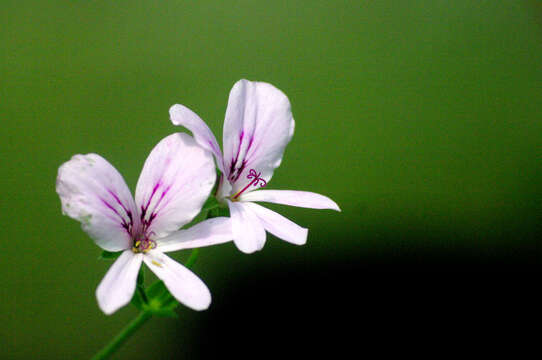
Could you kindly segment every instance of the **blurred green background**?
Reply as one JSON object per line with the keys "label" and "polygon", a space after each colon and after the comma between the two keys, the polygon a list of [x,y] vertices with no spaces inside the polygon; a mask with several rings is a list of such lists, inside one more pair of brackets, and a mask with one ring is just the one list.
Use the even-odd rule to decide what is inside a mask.
{"label": "blurred green background", "polygon": [[220,138],[228,91],[239,78],[271,82],[290,97],[297,131],[269,188],[308,190],[328,195],[341,206],[343,213],[276,206],[269,206],[310,230],[307,246],[292,246],[269,236],[264,251],[247,257],[229,244],[203,250],[194,271],[208,283],[215,301],[207,314],[179,309],[180,320],[154,319],[116,357],[138,359],[194,358],[191,346],[205,335],[194,330],[240,279],[251,273],[255,278],[282,268],[292,271],[349,262],[360,275],[360,284],[364,275],[355,264],[374,263],[402,272],[402,264],[429,264],[417,270],[437,271],[442,260],[453,272],[468,263],[467,269],[538,269],[541,252],[536,237],[540,230],[541,180],[542,29],[540,25],[542,6],[535,1],[276,1],[20,1],[2,0],[0,4],[0,122],[2,249],[0,263],[0,359],[87,359],[137,313],[130,306],[107,318],[97,306],[93,292],[111,263],[97,260],[100,251],[73,220],[62,216],[54,185],[58,166],[76,153],[98,152],[120,171],[133,190],[146,155],[161,138],[177,130],[168,120],[168,107],[179,102],[198,112]]}

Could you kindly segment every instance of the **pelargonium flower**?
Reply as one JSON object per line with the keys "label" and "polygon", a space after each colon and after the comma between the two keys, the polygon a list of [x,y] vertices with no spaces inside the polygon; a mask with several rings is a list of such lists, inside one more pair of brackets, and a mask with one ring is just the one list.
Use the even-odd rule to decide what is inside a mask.
{"label": "pelargonium flower", "polygon": [[327,197],[319,194],[303,191],[279,190],[257,190],[269,182],[275,169],[280,165],[286,145],[291,140],[294,130],[294,123],[288,98],[279,90],[268,83],[240,80],[233,87],[230,93],[225,118],[223,133],[223,156],[214,136],[208,127],[198,115],[183,105],[173,105],[170,109],[171,122],[176,125],[182,125],[191,131],[199,144],[213,153],[222,175],[217,193],[217,199],[227,202],[230,212],[234,242],[241,251],[249,253],[262,249],[266,239],[265,230],[282,239],[291,243],[301,245],[305,243],[308,231],[277,213],[253,202],[261,201],[308,208],[340,210],[337,204]]}
{"label": "pelargonium flower", "polygon": [[135,290],[138,273],[143,261],[163,282],[178,301],[195,310],[204,310],[210,305],[211,296],[207,287],[194,273],[164,254],[165,252],[211,245],[232,240],[230,219],[223,217],[209,219],[186,230],[177,230],[192,220],[200,211],[215,183],[216,173],[211,153],[201,148],[188,134],[177,133],[166,137],[158,143],[147,158],[136,186],[135,201],[120,173],[108,162],[98,154],[76,155],[59,168],[56,189],[60,197],[63,213],[81,222],[83,230],[87,232],[102,249],[112,252],[123,251],[111,267],[97,288],[96,294],[99,306],[106,314],[110,314],[130,301]]}

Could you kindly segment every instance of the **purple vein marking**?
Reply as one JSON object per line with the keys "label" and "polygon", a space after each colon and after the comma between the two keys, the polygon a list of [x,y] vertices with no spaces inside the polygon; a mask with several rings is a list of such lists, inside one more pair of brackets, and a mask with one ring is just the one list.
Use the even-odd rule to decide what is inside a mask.
{"label": "purple vein marking", "polygon": [[118,196],[112,190],[108,189],[107,190],[108,192],[124,210],[126,213],[130,218],[131,220],[132,214],[131,216],[131,211],[126,208],[124,204],[123,204]]}
{"label": "purple vein marking", "polygon": [[111,210],[119,217],[122,222],[121,221],[121,225],[131,236],[131,228],[133,225],[132,219],[131,217],[131,213],[129,213],[130,220],[129,223],[126,220],[110,203],[105,200],[101,198],[100,199],[105,206]]}
{"label": "purple vein marking", "polygon": [[230,167],[230,174],[228,178],[231,182],[236,182],[240,177],[243,172],[249,161],[248,157],[248,153],[252,146],[254,140],[254,136],[252,135],[249,141],[248,145],[246,149],[245,154],[240,166],[236,169],[237,164],[239,160],[240,151],[244,137],[244,131],[242,131],[240,135],[240,140],[235,159],[232,159]]}
{"label": "purple vein marking", "polygon": [[230,180],[232,180],[235,176],[234,171],[235,173],[235,168],[237,164],[238,158],[239,160],[240,151],[244,135],[244,131],[240,132],[239,141],[237,152],[234,160],[233,158],[230,165]]}
{"label": "purple vein marking", "polygon": [[[154,210],[153,213],[155,217],[159,212],[161,209],[158,208],[162,201],[165,197],[169,191],[171,189],[172,185],[169,185],[163,190],[159,200],[157,202],[154,207]],[[167,200],[163,205],[162,207],[166,205],[167,205]]]}
{"label": "purple vein marking", "polygon": [[161,183],[161,178],[156,184],[153,189],[151,194],[148,200],[146,205],[145,206],[145,210],[147,210],[149,206],[151,201],[155,194],[158,188],[160,187]]}
{"label": "purple vein marking", "polygon": [[148,210],[151,202],[157,192],[157,191],[162,184],[161,178],[155,185],[149,198],[145,206],[141,206],[141,216],[140,216],[144,231],[149,227],[157,215],[158,211],[155,211],[158,206],[162,201],[165,196],[168,192],[171,187],[171,184],[165,189],[161,193],[160,197],[154,207],[153,211],[151,211],[149,218],[145,219]]}
{"label": "purple vein marking", "polygon": [[215,146],[216,145],[212,142],[214,141],[209,140],[208,142],[211,147],[211,149],[215,151],[218,154],[220,154],[220,149]]}

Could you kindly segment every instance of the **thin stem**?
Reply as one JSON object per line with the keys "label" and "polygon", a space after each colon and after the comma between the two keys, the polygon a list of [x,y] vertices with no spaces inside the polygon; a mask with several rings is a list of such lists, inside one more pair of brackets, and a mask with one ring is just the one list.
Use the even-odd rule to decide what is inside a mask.
{"label": "thin stem", "polygon": [[193,249],[189,257],[185,263],[185,267],[190,268],[193,266],[198,257],[199,251],[199,250],[200,249],[196,248],[194,249]]}
{"label": "thin stem", "polygon": [[152,316],[148,311],[143,311],[124,328],[114,339],[92,358],[92,360],[97,360],[106,359],[112,354],[137,330]]}
{"label": "thin stem", "polygon": [[[92,358],[92,360],[97,360],[106,359],[116,351],[118,350],[120,346],[153,315],[147,311],[142,311],[139,315],[128,324],[114,339]],[[198,257],[199,249],[195,248],[191,253],[185,264],[186,268],[191,268],[194,264]],[[146,304],[148,301],[144,288],[138,284],[136,288],[141,295]],[[174,300],[169,293],[166,294]]]}

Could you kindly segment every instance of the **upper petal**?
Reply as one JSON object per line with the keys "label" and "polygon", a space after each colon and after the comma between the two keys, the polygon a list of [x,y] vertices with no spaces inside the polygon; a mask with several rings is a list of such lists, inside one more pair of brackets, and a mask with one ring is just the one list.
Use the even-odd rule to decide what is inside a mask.
{"label": "upper petal", "polygon": [[243,204],[256,214],[265,229],[277,237],[291,243],[298,245],[302,245],[306,243],[308,229],[301,227],[295,223],[275,212],[259,205],[254,203],[246,202]]}
{"label": "upper petal", "polygon": [[130,250],[125,250],[110,268],[96,290],[96,296],[100,307],[107,315],[111,314],[121,307],[127,304],[132,298],[136,285],[136,281],[138,273],[143,257],[143,253],[135,254]]}
{"label": "upper petal", "polygon": [[214,154],[218,168],[223,172],[223,162],[221,150],[214,135],[205,122],[195,113],[184,105],[179,104],[175,104],[169,110],[171,122],[175,125],[182,125],[192,132],[197,143],[201,146]]}
{"label": "upper petal", "polygon": [[166,237],[157,240],[157,250],[163,252],[178,251],[176,250],[196,248],[219,244],[233,240],[232,226],[230,218],[224,217],[217,217],[203,221],[185,230],[180,230],[172,233]]}
{"label": "upper petal", "polygon": [[204,310],[208,308],[211,302],[211,295],[209,290],[202,280],[184,266],[158,251],[154,250],[144,255],[144,260],[147,266],[163,281],[170,292],[178,301],[195,310]]}
{"label": "upper petal", "polygon": [[261,250],[265,244],[266,238],[265,230],[256,214],[249,209],[243,202],[232,202],[227,200],[229,206],[232,225],[232,229],[235,243],[239,250],[245,253],[252,253]]}
{"label": "upper petal", "polygon": [[199,213],[215,182],[216,173],[212,155],[197,144],[191,136],[181,133],[177,133],[169,136],[160,141],[151,152],[146,161],[137,184],[135,197],[143,224],[147,229],[148,234],[154,233],[155,238],[159,238],[179,229],[183,225],[189,222]]}
{"label": "upper petal", "polygon": [[56,183],[56,190],[60,197],[63,213],[81,222],[83,228],[95,241],[102,248],[109,251],[117,251],[129,248],[132,244],[131,235],[132,229],[138,226],[137,210],[132,196],[123,178],[113,166],[98,154],[88,154],[74,156],[59,168]]}
{"label": "upper petal", "polygon": [[320,209],[333,209],[331,210],[341,211],[338,205],[331,199],[323,195],[311,192],[304,191],[282,190],[260,190],[248,193],[243,193],[240,197],[240,201],[259,201],[282,204],[286,205],[309,208]]}
{"label": "upper petal", "polygon": [[274,169],[280,165],[285,147],[291,139],[294,131],[294,120],[292,116],[289,100],[284,93],[268,83],[240,80],[233,86],[229,97],[224,126],[224,171],[229,180],[233,185],[233,194],[245,187],[252,180],[246,179],[251,169],[267,182],[271,179]]}

